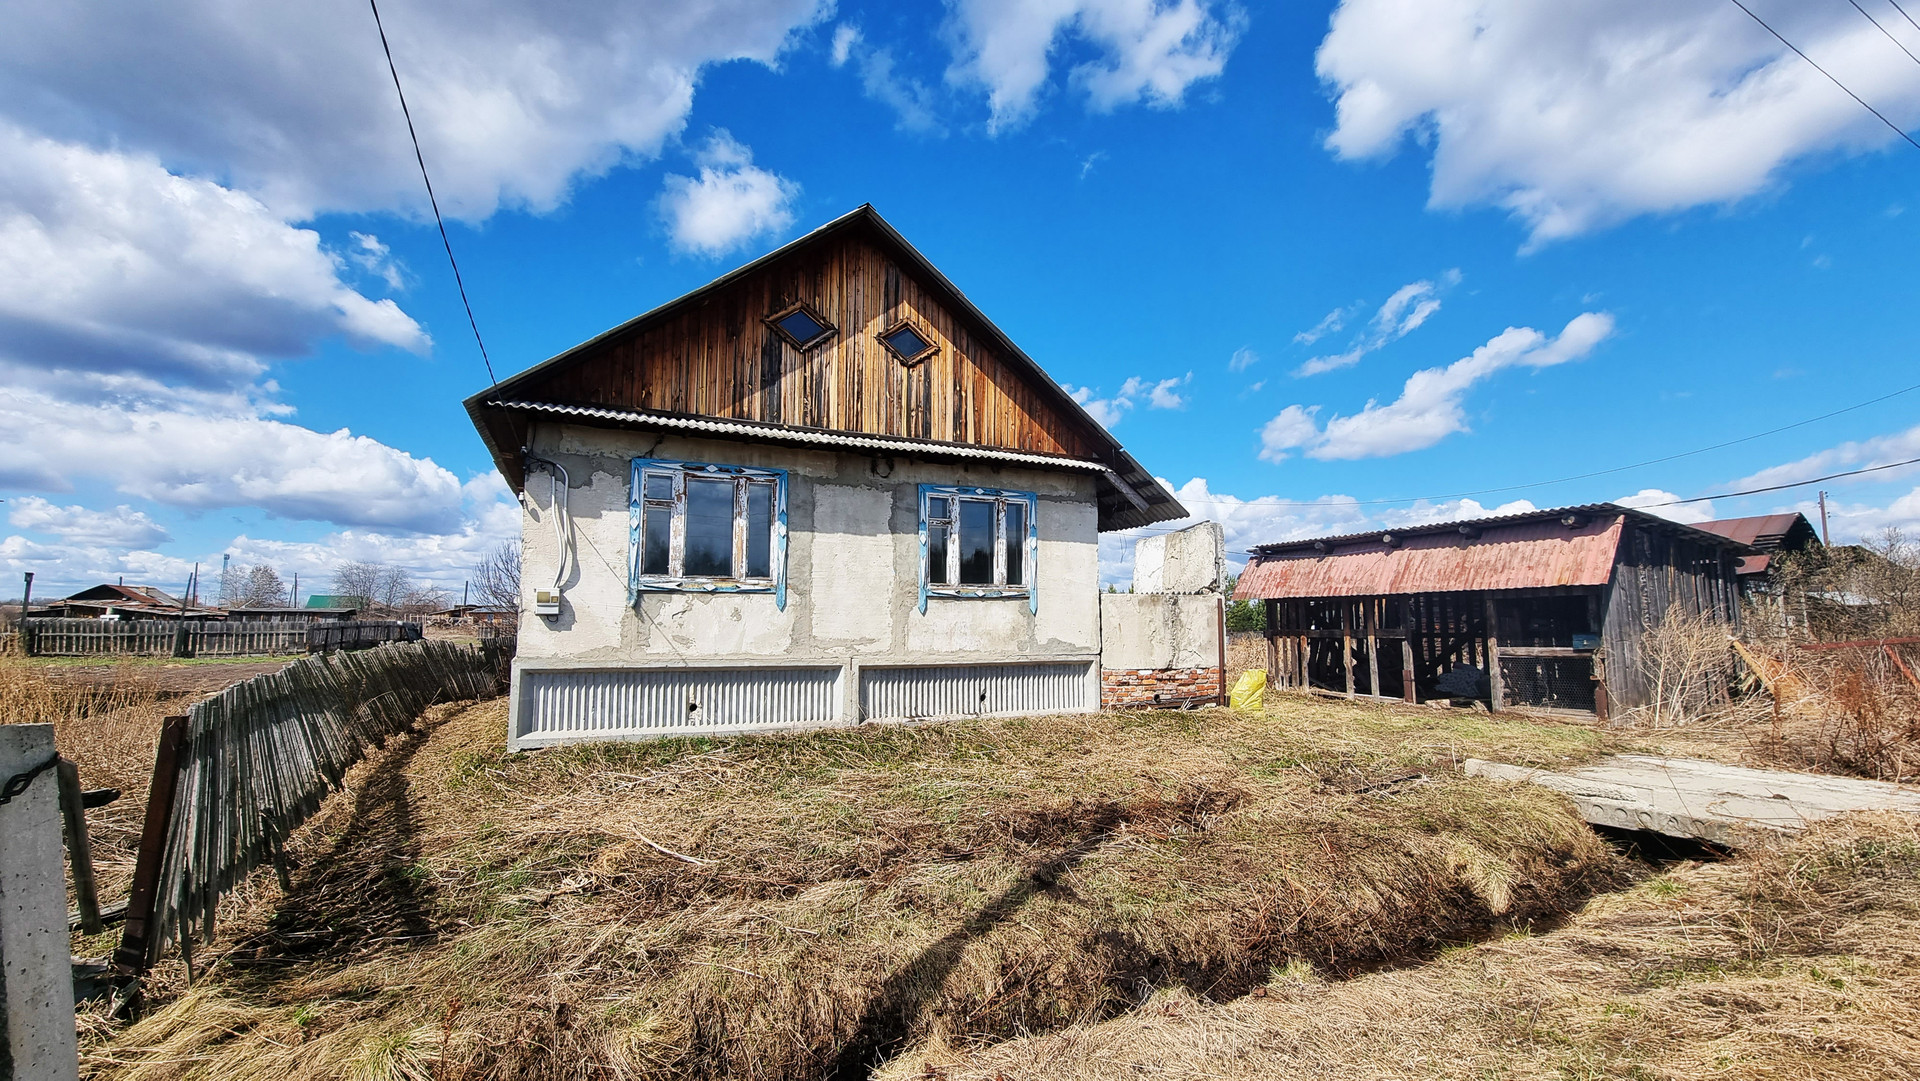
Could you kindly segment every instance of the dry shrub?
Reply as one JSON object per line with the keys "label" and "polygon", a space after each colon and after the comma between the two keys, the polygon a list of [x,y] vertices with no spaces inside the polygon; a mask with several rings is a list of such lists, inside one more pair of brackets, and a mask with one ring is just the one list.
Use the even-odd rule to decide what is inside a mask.
{"label": "dry shrub", "polygon": [[1652,701],[1625,714],[1622,719],[1631,722],[1637,720],[1657,726],[1677,726],[1701,721],[1725,706],[1734,669],[1727,625],[1707,613],[1691,614],[1675,602],[1657,625],[1649,629],[1641,638],[1641,663],[1646,669]]}
{"label": "dry shrub", "polygon": [[1920,651],[1911,646],[1810,650],[1775,644],[1773,648],[1747,647],[1757,663],[1767,670],[1766,688],[1737,713],[1757,756],[1779,764],[1899,782],[1920,777],[1920,689],[1909,674],[1920,668]]}
{"label": "dry shrub", "polygon": [[1826,821],[1784,849],[1752,852],[1725,864],[1685,866],[1622,894],[1598,898],[1566,926],[1537,937],[1517,936],[1451,953],[1433,964],[1333,982],[1297,964],[1279,972],[1256,996],[1217,1006],[1180,991],[1165,992],[1120,1019],[988,1046],[932,1039],[902,1054],[876,1076],[887,1081],[934,1077],[946,1081],[1099,1081],[1165,1076],[1235,1079],[1628,1077],[1654,1079],[1815,1077],[1840,1080],[1920,1077],[1920,953],[1911,930],[1920,913],[1920,838],[1913,818],[1886,813]]}
{"label": "dry shrub", "polygon": [[1534,761],[1589,747],[1587,734],[1548,725],[1440,731],[1434,717],[1315,703],[1297,716],[1239,717],[1220,710],[854,728],[805,736],[572,747],[530,755],[503,754],[504,704],[448,708],[365,764],[292,846],[301,865],[290,897],[264,885],[231,910],[209,974],[183,994],[176,962],[162,966],[148,989],[159,1007],[138,1024],[89,1044],[91,1075],[130,1078],[516,1077],[808,1078],[858,1074],[908,1040],[1002,1038],[1112,1017],[1166,986],[1203,999],[1228,999],[1264,982],[1271,967],[1303,961],[1333,973],[1407,959],[1526,920],[1553,919],[1621,875],[1619,863],[1560,797],[1536,788],[1501,789],[1455,775],[1367,790],[1448,746]]}

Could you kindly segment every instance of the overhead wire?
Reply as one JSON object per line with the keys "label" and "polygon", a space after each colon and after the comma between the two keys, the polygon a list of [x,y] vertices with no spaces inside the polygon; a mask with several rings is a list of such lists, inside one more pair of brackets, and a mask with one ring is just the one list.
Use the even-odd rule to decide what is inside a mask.
{"label": "overhead wire", "polygon": [[1896,0],[1888,0],[1891,6],[1903,16],[1916,30],[1920,30],[1920,22],[1915,21]]}
{"label": "overhead wire", "polygon": [[1920,458],[1913,458],[1904,461],[1882,464],[1784,484],[1663,502],[1637,505],[1634,509],[1646,509],[1658,507],[1673,506],[1705,501],[1757,494],[1813,485],[1836,479],[1902,467],[1920,463]]}
{"label": "overhead wire", "polygon": [[1857,0],[1847,0],[1850,4],[1866,18],[1885,36],[1913,60],[1920,65],[1920,56],[1917,56],[1902,43],[1873,16],[1862,7]]}
{"label": "overhead wire", "polygon": [[1728,0],[1813,67],[1855,101],[1874,115],[1898,135],[1919,150],[1920,142],[1863,99],[1775,29],[1740,0]]}
{"label": "overhead wire", "polygon": [[369,0],[370,6],[414,150],[422,178],[464,309],[491,382],[497,385],[497,380],[474,315],[431,182],[408,106],[404,94],[377,5],[377,0]]}

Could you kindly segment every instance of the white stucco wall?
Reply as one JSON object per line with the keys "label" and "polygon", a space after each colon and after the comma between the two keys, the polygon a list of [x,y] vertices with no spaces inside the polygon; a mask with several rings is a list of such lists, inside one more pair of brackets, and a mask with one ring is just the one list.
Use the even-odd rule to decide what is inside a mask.
{"label": "white stucco wall", "polygon": [[[523,500],[523,596],[516,670],[751,666],[842,667],[842,720],[858,720],[858,670],[871,665],[959,665],[1050,661],[1090,663],[1089,702],[1097,705],[1097,663],[1101,642],[1094,477],[1085,473],[982,464],[941,463],[539,422],[528,439],[534,455],[560,462],[572,477],[568,493],[578,564],[562,583],[561,613],[553,619],[532,615],[533,593],[551,587],[558,557],[548,473],[538,467],[529,473]],[[694,594],[643,592],[636,606],[627,605],[630,463],[636,456],[788,470],[787,603],[782,611],[772,594]],[[926,613],[919,612],[918,484],[990,486],[1037,493],[1037,614],[1025,598],[977,599],[929,597]],[[520,716],[518,677],[514,713]]]}

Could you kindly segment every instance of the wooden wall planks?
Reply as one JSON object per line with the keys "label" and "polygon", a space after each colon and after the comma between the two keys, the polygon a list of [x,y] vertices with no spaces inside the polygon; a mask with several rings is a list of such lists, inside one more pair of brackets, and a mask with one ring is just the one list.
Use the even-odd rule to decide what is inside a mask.
{"label": "wooden wall planks", "polygon": [[[798,253],[647,329],[600,345],[595,353],[516,393],[525,399],[678,413],[987,446],[1028,452],[1086,457],[1100,453],[1083,419],[1052,407],[1013,364],[872,242],[856,233]],[[803,299],[838,328],[834,338],[803,355],[763,321],[764,317]],[[935,341],[935,352],[909,368],[876,338],[904,318]]]}

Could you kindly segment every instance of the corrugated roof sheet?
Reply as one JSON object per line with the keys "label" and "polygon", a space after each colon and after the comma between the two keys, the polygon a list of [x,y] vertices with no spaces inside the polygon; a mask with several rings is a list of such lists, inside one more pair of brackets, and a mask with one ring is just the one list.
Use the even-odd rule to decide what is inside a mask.
{"label": "corrugated roof sheet", "polygon": [[1456,531],[1417,533],[1392,547],[1382,542],[1378,531],[1361,540],[1327,544],[1326,552],[1302,547],[1255,555],[1237,584],[1236,600],[1350,596],[1370,596],[1432,592],[1606,585],[1609,581],[1626,514],[1617,513],[1590,519],[1572,529],[1553,519],[1485,526],[1475,538]]}
{"label": "corrugated roof sheet", "polygon": [[1698,528],[1767,550],[1773,550],[1803,516],[1796,512],[1782,513],[1696,523]]}

